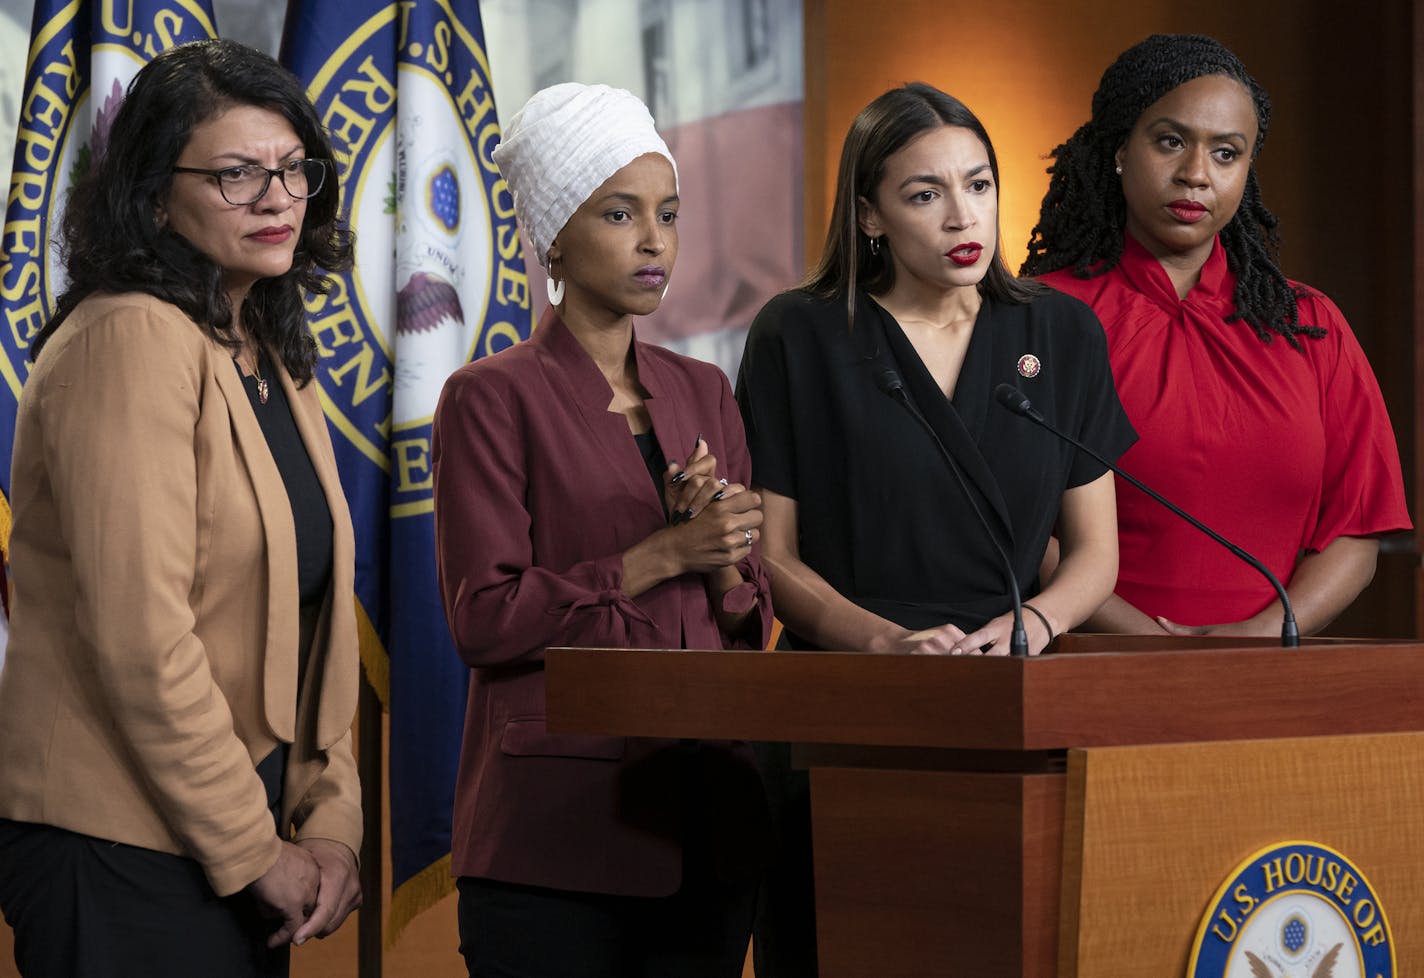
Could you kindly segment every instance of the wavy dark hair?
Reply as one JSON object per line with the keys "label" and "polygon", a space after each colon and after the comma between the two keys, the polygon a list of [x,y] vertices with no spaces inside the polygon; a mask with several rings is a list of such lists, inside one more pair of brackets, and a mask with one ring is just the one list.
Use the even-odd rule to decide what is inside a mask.
{"label": "wavy dark hair", "polygon": [[[177,46],[155,57],[134,77],[112,125],[104,152],[72,189],[63,218],[62,245],[68,283],[54,315],[34,340],[31,357],[37,359],[45,342],[84,297],[97,292],[144,292],[173,304],[194,320],[207,336],[235,351],[241,347],[219,265],[158,219],[172,182],[172,170],[196,126],[234,105],[260,106],[279,113],[291,124],[309,157],[332,161],[332,146],[299,80],[266,54],[230,40],[206,40]],[[247,334],[274,354],[301,385],[313,378],[318,349],[305,324],[303,292],[325,294],[331,288],[327,273],[350,269],[354,242],[349,226],[339,216],[339,189],[334,164],[320,192],[308,200],[290,271],[255,283],[242,303],[241,326]]]}
{"label": "wavy dark hair", "polygon": [[[878,296],[894,286],[895,272],[887,241],[876,254],[870,250],[870,239],[859,229],[857,201],[862,197],[873,201],[888,159],[921,133],[946,126],[968,128],[979,140],[987,152],[997,195],[999,191],[999,169],[996,154],[981,121],[960,101],[926,83],[914,82],[886,92],[867,105],[854,120],[843,143],[832,215],[820,260],[799,288],[825,299],[844,295],[852,322],[857,287]],[[1008,303],[1023,304],[1042,292],[1042,286],[1016,279],[1003,260],[1001,234],[995,226],[995,254],[978,288],[979,293]]]}
{"label": "wavy dark hair", "polygon": [[1019,274],[1036,275],[1071,267],[1076,278],[1092,278],[1115,268],[1122,256],[1127,207],[1115,166],[1115,154],[1123,146],[1143,112],[1170,91],[1201,76],[1220,75],[1235,79],[1248,91],[1254,105],[1259,130],[1240,206],[1220,235],[1227,262],[1236,279],[1232,320],[1244,320],[1265,343],[1278,334],[1299,349],[1298,336],[1323,337],[1324,329],[1299,323],[1298,294],[1278,266],[1278,219],[1262,202],[1254,161],[1266,139],[1271,117],[1270,97],[1235,55],[1217,41],[1204,35],[1153,35],[1122,53],[1106,70],[1093,97],[1091,118],[1051,153],[1050,184],[1028,244],[1028,256]]}

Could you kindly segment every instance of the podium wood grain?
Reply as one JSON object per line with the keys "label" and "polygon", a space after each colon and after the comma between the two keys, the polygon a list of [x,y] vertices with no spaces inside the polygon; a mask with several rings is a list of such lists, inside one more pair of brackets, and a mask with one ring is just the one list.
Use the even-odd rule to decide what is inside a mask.
{"label": "podium wood grain", "polygon": [[1364,873],[1392,927],[1397,976],[1424,974],[1424,751],[1424,733],[1092,749],[1070,752],[1069,765],[1060,975],[1064,978],[1139,978],[1144,975],[1185,975],[1192,939],[1212,897],[1240,862],[1268,846],[1295,840],[1313,841],[1339,851]]}
{"label": "podium wood grain", "polygon": [[548,722],[550,730],[636,736],[694,737],[1003,751],[1058,750],[1080,747],[1412,731],[1424,722],[1424,644],[1313,644],[1295,650],[1173,639],[1175,649],[1124,637],[1073,636],[1065,648],[1076,651],[1101,638],[1109,651],[1056,654],[1029,659],[810,652],[554,649],[547,651]]}
{"label": "podium wood grain", "polygon": [[[1315,642],[1296,650],[1237,641],[1066,635],[1047,656],[1028,660],[863,654],[552,649],[546,654],[549,729],[619,735],[790,741],[811,773],[818,930],[822,978],[917,978],[927,975],[1105,978],[1183,974],[1186,950],[1212,893],[1241,860],[1268,843],[1301,835],[1342,849],[1384,890],[1407,958],[1414,962],[1424,837],[1394,828],[1419,809],[1418,774],[1396,784],[1391,773],[1424,722],[1424,645]],[[1381,871],[1377,831],[1395,837],[1402,871]],[[1319,819],[1283,818],[1269,810],[1274,791],[1297,813],[1316,812]],[[1337,800],[1374,795],[1394,814]],[[1281,766],[1301,772],[1288,790],[1270,777]]]}
{"label": "podium wood grain", "polygon": [[979,978],[1052,978],[1055,974],[1065,778],[1061,776],[816,768],[811,773],[817,921],[822,975],[891,978],[938,975],[973,975]]}

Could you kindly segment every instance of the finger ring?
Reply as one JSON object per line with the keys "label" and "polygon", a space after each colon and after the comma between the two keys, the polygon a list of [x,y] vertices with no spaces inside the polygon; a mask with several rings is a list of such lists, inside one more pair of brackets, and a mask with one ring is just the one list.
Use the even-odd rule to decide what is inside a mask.
{"label": "finger ring", "polygon": [[745,532],[745,539],[746,545],[750,547],[753,542],[753,533],[751,529],[747,529]]}
{"label": "finger ring", "polygon": [[718,481],[720,486],[727,486],[729,481],[725,478],[720,478]]}

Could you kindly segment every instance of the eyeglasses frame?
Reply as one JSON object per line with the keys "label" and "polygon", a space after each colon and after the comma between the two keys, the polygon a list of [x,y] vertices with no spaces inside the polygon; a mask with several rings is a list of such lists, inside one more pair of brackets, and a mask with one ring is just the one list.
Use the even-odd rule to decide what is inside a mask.
{"label": "eyeglasses frame", "polygon": [[[308,200],[320,193],[325,184],[325,177],[330,161],[317,158],[303,158],[290,161],[282,167],[269,168],[256,163],[248,163],[213,169],[196,168],[175,165],[171,171],[175,173],[190,173],[208,176],[216,180],[221,195],[226,202],[233,206],[248,206],[262,200],[270,188],[271,181],[274,175],[281,181],[284,190],[294,199]],[[254,166],[266,172],[266,176],[259,193],[250,200],[239,202],[228,198],[221,174],[230,170],[242,168],[248,166]],[[315,189],[305,194],[298,194],[291,191],[286,182],[285,177],[289,167],[298,163],[316,163],[320,165],[322,176]]]}

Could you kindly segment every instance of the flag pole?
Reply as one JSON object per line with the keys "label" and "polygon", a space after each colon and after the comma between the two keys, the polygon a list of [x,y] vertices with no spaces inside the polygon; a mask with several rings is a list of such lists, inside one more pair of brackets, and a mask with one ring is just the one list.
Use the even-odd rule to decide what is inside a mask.
{"label": "flag pole", "polygon": [[358,705],[358,770],[361,783],[363,830],[360,875],[363,901],[358,913],[358,978],[383,978],[384,885],[383,858],[384,764],[384,709],[379,697],[363,672]]}

